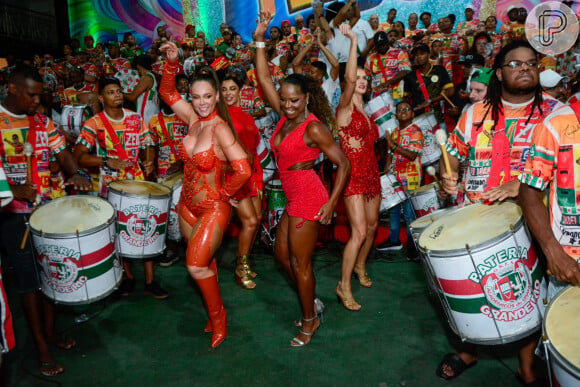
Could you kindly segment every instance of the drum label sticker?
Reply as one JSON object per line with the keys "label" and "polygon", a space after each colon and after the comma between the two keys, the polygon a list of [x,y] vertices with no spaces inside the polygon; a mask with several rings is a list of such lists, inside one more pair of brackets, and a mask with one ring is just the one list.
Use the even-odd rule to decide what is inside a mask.
{"label": "drum label sticker", "polygon": [[63,246],[41,245],[36,248],[39,260],[43,268],[41,275],[49,285],[56,293],[72,293],[82,288],[88,280],[86,276],[79,276],[79,270],[78,263],[81,257],[79,252]]}
{"label": "drum label sticker", "polygon": [[480,310],[483,315],[498,321],[513,321],[520,320],[537,309],[537,301],[540,296],[540,283],[539,279],[533,280],[529,274],[525,262],[519,257],[528,257],[528,249],[512,247],[499,251],[495,254],[483,260],[477,267],[478,272],[472,272],[469,276],[469,280],[478,283],[481,276],[481,285],[485,296],[487,300],[487,304],[481,306]]}
{"label": "drum label sticker", "polygon": [[167,213],[161,211],[154,206],[143,204],[137,204],[129,207],[118,212],[119,235],[124,242],[134,247],[141,247],[148,246],[156,242],[160,236],[164,236],[166,222],[167,220]]}

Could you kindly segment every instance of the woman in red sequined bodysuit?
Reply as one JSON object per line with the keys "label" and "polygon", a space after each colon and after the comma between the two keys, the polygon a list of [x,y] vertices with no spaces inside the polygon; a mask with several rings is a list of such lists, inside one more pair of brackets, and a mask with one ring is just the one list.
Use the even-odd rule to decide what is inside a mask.
{"label": "woman in red sequined bodysuit", "polygon": [[[167,56],[167,63],[164,68],[160,91],[161,96],[181,120],[187,123],[189,127],[188,134],[179,145],[179,154],[184,163],[184,177],[182,193],[178,207],[180,227],[183,235],[188,242],[186,261],[188,271],[199,287],[205,302],[209,318],[205,331],[212,331],[212,347],[219,345],[227,335],[227,325],[226,314],[220,294],[217,276],[217,266],[212,257],[220,244],[231,213],[230,199],[249,178],[252,172],[246,154],[233,129],[225,103],[219,96],[218,80],[215,75],[200,75],[191,82],[192,104],[182,99],[175,87],[175,75],[178,67],[177,60],[178,50],[174,43],[167,43],[160,48]],[[234,172],[225,179],[225,170],[229,163]]]}
{"label": "woman in red sequined bodysuit", "polygon": [[[264,40],[264,35],[272,18],[269,12],[261,14],[260,21],[255,33],[256,45],[256,71],[259,83],[271,107],[282,117],[271,139],[271,147],[275,156],[283,189],[288,201],[286,208],[277,227],[275,251],[276,258],[283,266],[290,278],[296,285],[303,315],[303,319],[295,324],[301,327],[299,334],[289,343],[293,346],[303,346],[309,343],[321,323],[315,309],[315,281],[311,260],[312,254],[315,247],[320,223],[327,224],[332,220],[334,208],[348,177],[350,166],[347,158],[335,142],[331,133],[316,117],[322,118],[330,127],[335,128],[334,118],[329,104],[319,84],[315,81],[301,75],[290,75],[282,83],[278,95],[271,78],[267,63]],[[320,179],[313,169],[314,162],[321,151],[334,163],[338,166],[334,188],[329,196]]]}
{"label": "woman in red sequined bodysuit", "polygon": [[227,105],[236,131],[240,140],[244,145],[252,160],[252,176],[240,190],[234,195],[234,199],[238,200],[236,211],[242,225],[238,239],[237,262],[235,272],[239,284],[247,289],[255,289],[256,283],[252,280],[257,275],[250,269],[249,260],[249,254],[256,237],[262,216],[262,198],[263,170],[256,152],[260,138],[259,131],[255,124],[252,116],[242,111],[240,104],[240,92],[243,82],[235,74],[228,74],[221,83],[221,93]]}
{"label": "woman in red sequined bodysuit", "polygon": [[348,220],[351,226],[351,236],[344,249],[341,275],[341,279],[336,288],[336,293],[342,302],[344,307],[350,310],[360,310],[362,306],[354,300],[351,289],[351,277],[354,270],[359,279],[361,286],[372,287],[372,282],[366,272],[366,260],[374,241],[378,223],[381,190],[377,159],[374,152],[374,143],[378,138],[378,129],[376,125],[366,114],[363,108],[363,95],[367,92],[368,82],[364,68],[357,68],[357,36],[346,23],[340,27],[351,41],[351,49],[345,73],[345,85],[337,111],[337,123],[340,128],[339,132],[341,148],[348,157],[352,167],[350,179],[344,192],[344,198]]}

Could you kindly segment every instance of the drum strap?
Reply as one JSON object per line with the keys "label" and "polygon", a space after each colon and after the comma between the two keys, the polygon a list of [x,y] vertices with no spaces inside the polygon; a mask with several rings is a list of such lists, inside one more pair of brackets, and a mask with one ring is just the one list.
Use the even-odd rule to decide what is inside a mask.
{"label": "drum strap", "polygon": [[504,115],[503,108],[500,108],[498,114],[498,119],[493,136],[492,143],[492,153],[491,166],[488,181],[485,190],[487,191],[500,185],[501,173],[503,170],[504,174],[503,184],[510,182],[512,180],[510,163],[511,159],[511,145],[509,140],[505,133],[506,129],[505,117]]}
{"label": "drum strap", "polygon": [[106,131],[111,139],[112,142],[118,156],[122,160],[128,160],[128,156],[125,150],[121,144],[119,139],[117,135],[110,122],[106,116],[104,111],[98,114],[105,127]]}
{"label": "drum strap", "polygon": [[36,144],[38,136],[37,132],[42,130],[44,127],[39,114],[35,114],[31,116],[28,116],[29,126],[28,141],[31,145],[33,149],[33,153],[31,159],[30,165],[31,171],[32,183],[35,184],[36,188],[38,194],[41,194],[41,182],[40,177],[38,171],[38,160],[36,154],[37,144]]}
{"label": "drum strap", "polygon": [[385,81],[385,83],[388,79],[385,68],[381,57],[378,57],[378,65],[381,72]]}
{"label": "drum strap", "polygon": [[[424,98],[424,102],[427,102],[430,98],[428,91],[424,82],[424,81],[423,77],[419,69],[416,70],[416,75],[420,88]],[[428,106],[424,108],[425,112],[427,112],[431,111],[431,110],[430,106]]]}
{"label": "drum strap", "polygon": [[177,159],[178,157],[177,143],[173,138],[172,140],[170,136],[164,119],[164,115],[163,112],[159,112],[158,117],[160,125],[163,135],[164,136],[166,140],[163,145],[165,146],[169,146],[173,154]]}

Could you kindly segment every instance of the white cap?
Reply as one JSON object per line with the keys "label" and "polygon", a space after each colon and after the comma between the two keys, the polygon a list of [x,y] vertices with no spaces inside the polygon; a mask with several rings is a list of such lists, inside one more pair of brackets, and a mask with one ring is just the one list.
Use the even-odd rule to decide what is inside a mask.
{"label": "white cap", "polygon": [[507,8],[507,12],[505,13],[509,13],[511,10],[519,8],[513,5],[512,5]]}
{"label": "white cap", "polygon": [[570,81],[569,77],[563,76],[552,70],[548,69],[541,72],[539,76],[541,86],[544,88],[552,88],[556,86],[561,81],[565,83]]}
{"label": "white cap", "polygon": [[474,10],[474,8],[473,4],[469,3],[468,4],[467,3],[465,7],[466,11],[468,9]]}

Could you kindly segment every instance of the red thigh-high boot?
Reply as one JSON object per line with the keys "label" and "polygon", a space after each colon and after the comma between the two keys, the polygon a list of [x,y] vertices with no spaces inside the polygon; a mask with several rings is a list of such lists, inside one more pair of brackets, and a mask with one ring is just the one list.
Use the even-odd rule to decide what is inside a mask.
{"label": "red thigh-high boot", "polygon": [[[215,258],[211,260],[209,265],[209,269],[214,272],[217,280],[219,282],[218,270],[217,265],[217,261]],[[204,328],[204,332],[212,332],[213,329],[211,319],[208,319],[208,320],[205,327]]]}
{"label": "red thigh-high boot", "polygon": [[213,327],[212,340],[212,347],[215,348],[227,337],[227,320],[226,313],[220,293],[218,281],[216,276],[211,276],[206,278],[196,280],[205,301],[209,318]]}

